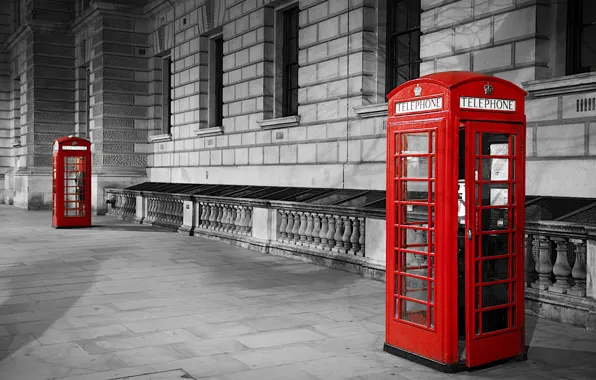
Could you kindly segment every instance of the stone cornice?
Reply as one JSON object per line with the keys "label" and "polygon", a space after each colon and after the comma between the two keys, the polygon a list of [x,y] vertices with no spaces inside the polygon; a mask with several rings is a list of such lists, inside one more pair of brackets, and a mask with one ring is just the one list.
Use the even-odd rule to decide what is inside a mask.
{"label": "stone cornice", "polygon": [[17,44],[31,32],[31,30],[27,24],[23,24],[25,25],[22,25],[16,30],[11,34],[8,37],[6,41],[5,46],[6,50],[9,51],[13,50]]}
{"label": "stone cornice", "polygon": [[584,73],[550,79],[529,81],[522,84],[523,89],[528,92],[528,95],[533,98],[566,94],[572,93],[593,91],[596,90],[596,73]]}
{"label": "stone cornice", "polygon": [[70,24],[70,28],[75,35],[85,28],[90,26],[92,21],[96,18],[99,13],[95,11],[98,9],[96,3],[91,3],[91,5],[83,12],[78,16],[72,20]]}

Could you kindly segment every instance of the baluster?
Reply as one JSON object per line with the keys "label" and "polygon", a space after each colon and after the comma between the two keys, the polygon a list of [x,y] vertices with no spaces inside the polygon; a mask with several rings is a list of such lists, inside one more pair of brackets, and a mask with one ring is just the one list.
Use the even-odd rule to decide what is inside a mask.
{"label": "baluster", "polygon": [[152,206],[152,218],[154,222],[157,218],[157,210],[158,204],[156,196],[151,198]]}
{"label": "baluster", "polygon": [[344,247],[342,239],[343,235],[343,228],[342,217],[340,216],[335,216],[335,233],[333,237],[335,241],[335,250],[338,251],[342,250]]}
{"label": "baluster", "polygon": [[314,213],[312,214],[313,220],[313,229],[311,235],[312,235],[311,239],[312,239],[311,247],[316,247],[320,244],[321,238],[320,239],[321,223],[321,218],[319,214],[318,213]]}
{"label": "baluster", "polygon": [[327,243],[327,247],[330,251],[336,245],[336,241],[334,237],[336,233],[336,226],[335,217],[332,215],[328,215],[328,232],[326,236]]}
{"label": "baluster", "polygon": [[232,233],[235,229],[235,223],[237,215],[236,214],[236,209],[234,205],[229,205],[229,216],[228,225],[226,231],[227,232]]}
{"label": "baluster", "polygon": [[359,237],[358,242],[360,247],[359,256],[365,257],[365,219],[362,219],[359,226]]}
{"label": "baluster", "polygon": [[553,268],[553,272],[556,277],[556,282],[547,289],[550,291],[565,294],[570,287],[569,279],[571,272],[571,268],[568,259],[568,249],[569,245],[566,239],[561,237],[552,237],[551,240],[555,242],[557,256]]}
{"label": "baluster", "polygon": [[287,242],[291,242],[292,241],[294,237],[292,232],[294,224],[294,213],[291,209],[287,211],[288,215],[288,221],[286,229]]}
{"label": "baluster", "polygon": [[224,204],[223,207],[222,227],[221,229],[223,232],[227,231],[229,227],[230,211],[230,207],[228,204]]}
{"label": "baluster", "polygon": [[328,227],[328,220],[327,215],[323,214],[321,214],[321,229],[319,233],[320,243],[323,249],[328,246],[328,242],[327,235],[329,230]]}
{"label": "baluster", "polygon": [[568,291],[568,295],[569,294],[582,297],[586,297],[586,284],[587,272],[586,263],[587,249],[585,241],[577,239],[573,239],[569,241],[574,245],[575,256],[576,256],[574,265],[571,273],[574,280],[574,286]]}
{"label": "baluster", "polygon": [[352,233],[352,222],[350,217],[342,217],[344,226],[344,232],[342,236],[343,248],[344,253],[347,253],[352,247],[351,241],[350,240]]}
{"label": "baluster", "polygon": [[360,221],[358,217],[354,217],[353,220],[353,229],[352,233],[350,237],[350,242],[352,246],[352,248],[351,252],[355,255],[361,256],[359,253],[361,247],[359,243],[360,233]]}
{"label": "baluster", "polygon": [[239,206],[240,214],[239,222],[237,232],[238,230],[238,234],[243,235],[245,231],[246,208],[245,206]]}
{"label": "baluster", "polygon": [[300,238],[299,232],[301,223],[301,216],[299,212],[294,212],[294,223],[292,229],[292,243],[298,243]]}
{"label": "baluster", "polygon": [[164,216],[164,221],[169,224],[173,223],[172,214],[172,210],[173,202],[171,198],[167,198],[165,199]]}
{"label": "baluster", "polygon": [[159,198],[155,197],[154,202],[155,200],[155,221],[157,221],[161,219],[161,209],[162,205]]}
{"label": "baluster", "polygon": [[547,237],[543,236],[535,236],[534,243],[538,245],[538,259],[536,262],[536,272],[538,273],[538,277],[536,281],[532,283],[532,287],[537,289],[544,290],[548,289],[548,287],[552,285],[552,281],[550,279],[551,272],[553,267],[550,258],[550,248],[551,244]]}
{"label": "baluster", "polygon": [[278,235],[277,233],[278,239],[276,240],[280,240],[282,241],[286,239],[287,235],[285,230],[287,226],[288,222],[287,212],[284,210],[278,210],[278,215],[280,215],[281,221],[280,225],[278,229]]}
{"label": "baluster", "polygon": [[252,207],[247,207],[247,216],[246,223],[247,221],[246,230],[246,234],[250,236],[252,236],[252,220],[253,212]]}
{"label": "baluster", "polygon": [[209,229],[213,229],[215,228],[216,210],[215,206],[213,203],[209,203],[209,210],[208,223],[208,227]]}
{"label": "baluster", "polygon": [[221,222],[223,214],[223,209],[222,204],[216,204],[216,213],[215,226],[215,230],[219,231],[220,230],[222,225]]}
{"label": "baluster", "polygon": [[531,284],[535,279],[535,268],[536,264],[534,260],[533,253],[533,240],[534,236],[526,233],[525,238],[525,272],[526,276],[525,280],[527,286],[531,286]]}
{"label": "baluster", "polygon": [[241,212],[240,206],[236,205],[234,207],[236,217],[234,221],[234,224],[233,229],[231,232],[235,234],[239,234],[240,230],[239,229],[240,227],[241,215],[242,217]]}
{"label": "baluster", "polygon": [[305,213],[306,215],[306,225],[305,232],[304,232],[306,240],[306,244],[302,244],[305,245],[311,245],[314,239],[313,240],[314,222],[313,217],[313,213]]}
{"label": "baluster", "polygon": [[307,217],[306,213],[302,212],[299,212],[300,218],[300,226],[298,230],[299,240],[300,244],[303,245],[306,241],[306,235],[305,235],[307,223]]}
{"label": "baluster", "polygon": [[205,207],[203,202],[198,202],[199,208],[198,210],[199,214],[199,219],[197,223],[198,227],[203,228],[204,228],[205,216]]}
{"label": "baluster", "polygon": [[178,214],[177,223],[178,225],[182,225],[183,223],[183,213],[184,215],[183,201],[179,199],[177,202],[178,206],[177,213]]}

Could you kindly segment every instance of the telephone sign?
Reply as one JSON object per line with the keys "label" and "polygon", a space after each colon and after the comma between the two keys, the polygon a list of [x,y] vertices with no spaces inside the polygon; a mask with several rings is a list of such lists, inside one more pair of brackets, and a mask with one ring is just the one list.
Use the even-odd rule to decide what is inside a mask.
{"label": "telephone sign", "polygon": [[401,85],[388,95],[387,146],[386,263],[386,333],[385,350],[448,372],[479,366],[510,358],[525,358],[524,313],[524,270],[523,241],[524,237],[525,137],[524,91],[510,82],[495,77],[469,72],[446,72],[428,75]]}

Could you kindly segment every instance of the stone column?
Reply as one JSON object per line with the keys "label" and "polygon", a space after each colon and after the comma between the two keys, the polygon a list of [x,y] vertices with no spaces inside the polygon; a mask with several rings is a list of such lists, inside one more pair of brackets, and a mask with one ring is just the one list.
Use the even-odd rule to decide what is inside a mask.
{"label": "stone column", "polygon": [[154,108],[149,106],[152,91],[149,60],[152,54],[148,43],[147,22],[136,15],[128,8],[99,3],[93,20],[94,32],[92,39],[92,49],[94,58],[90,64],[91,99],[90,124],[90,138],[94,146],[92,184],[92,206],[94,213],[103,214],[107,211],[104,201],[103,189],[110,187],[126,187],[146,180],[148,124],[147,120],[153,116]]}

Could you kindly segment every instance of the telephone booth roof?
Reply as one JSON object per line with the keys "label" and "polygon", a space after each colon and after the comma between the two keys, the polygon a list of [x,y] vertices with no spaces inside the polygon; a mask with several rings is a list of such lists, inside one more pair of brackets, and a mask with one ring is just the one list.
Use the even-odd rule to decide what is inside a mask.
{"label": "telephone booth roof", "polygon": [[76,141],[78,145],[79,144],[83,144],[90,145],[90,141],[87,140],[79,137],[73,136],[63,136],[65,137],[61,137],[54,140],[54,144],[57,143],[61,145],[62,144],[66,142],[72,142]]}
{"label": "telephone booth roof", "polygon": [[451,91],[458,87],[471,82],[480,81],[489,81],[493,83],[499,83],[516,91],[523,97],[527,94],[524,90],[512,83],[503,79],[497,77],[491,76],[476,72],[464,71],[448,71],[429,74],[405,83],[397,87],[387,95],[387,99],[389,99],[404,89],[416,84],[429,83],[435,84],[443,87]]}

